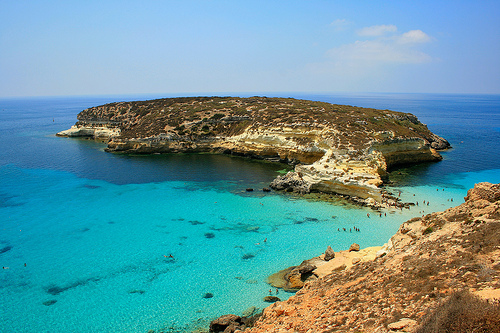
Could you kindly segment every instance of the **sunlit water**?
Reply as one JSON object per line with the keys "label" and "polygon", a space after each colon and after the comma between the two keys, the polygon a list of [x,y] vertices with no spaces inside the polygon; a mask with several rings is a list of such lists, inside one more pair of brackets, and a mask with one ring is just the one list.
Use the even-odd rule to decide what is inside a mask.
{"label": "sunlit water", "polygon": [[[263,297],[269,294],[268,275],[322,253],[329,244],[336,251],[345,249],[355,241],[363,247],[382,245],[396,232],[400,224],[411,217],[443,210],[462,202],[468,188],[481,181],[500,182],[500,160],[496,153],[500,136],[499,96],[382,94],[358,96],[296,96],[302,98],[415,113],[435,133],[449,139],[454,148],[444,153],[442,162],[394,170],[390,176],[394,183],[390,190],[401,194],[402,200],[420,203],[410,210],[384,212],[388,215],[380,217],[368,209],[303,199],[293,196],[260,191],[287,166],[216,155],[175,155],[129,156],[108,154],[102,151],[104,145],[92,141],[54,137],[54,133],[70,127],[76,120],[76,114],[84,108],[112,101],[137,98],[107,97],[0,100],[0,260],[4,269],[0,270],[1,315],[0,332],[145,332],[149,330],[179,332],[208,327],[209,320],[226,313],[240,314],[251,306],[266,307]],[[337,231],[357,226],[362,232]],[[292,294],[281,291],[277,296],[284,300]]]}

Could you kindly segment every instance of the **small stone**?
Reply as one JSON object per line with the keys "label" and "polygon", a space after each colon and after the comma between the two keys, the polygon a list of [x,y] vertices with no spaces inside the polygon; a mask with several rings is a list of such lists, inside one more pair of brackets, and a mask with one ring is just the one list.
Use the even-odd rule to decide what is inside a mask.
{"label": "small stone", "polygon": [[417,325],[417,321],[407,318],[403,318],[397,322],[392,323],[388,325],[388,329],[394,331],[398,331],[403,330],[403,332],[410,332]]}
{"label": "small stone", "polygon": [[325,252],[324,259],[326,261],[328,261],[334,258],[335,257],[335,253],[331,247],[329,246],[328,246]]}
{"label": "small stone", "polygon": [[361,260],[359,257],[356,257],[352,259],[352,264],[354,265],[362,261]]}

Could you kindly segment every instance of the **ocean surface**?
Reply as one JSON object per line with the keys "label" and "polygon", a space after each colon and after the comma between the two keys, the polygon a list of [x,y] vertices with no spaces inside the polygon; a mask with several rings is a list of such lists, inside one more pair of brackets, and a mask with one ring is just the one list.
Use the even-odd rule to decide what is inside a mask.
{"label": "ocean surface", "polygon": [[[427,201],[431,204],[402,211],[386,210],[387,216],[366,215],[371,210],[342,203],[327,203],[278,193],[246,192],[247,187],[260,189],[281,173],[286,172],[288,166],[232,157],[204,154],[133,156],[104,153],[104,144],[88,140],[55,137],[55,132],[67,129],[76,122],[76,115],[85,108],[115,101],[140,100],[173,96],[115,96],[0,99],[0,263],[0,332],[190,332],[198,328],[206,328],[212,319],[227,313],[240,314],[252,306],[262,309],[269,304],[262,301],[271,288],[265,281],[268,275],[322,253],[329,244],[336,251],[347,249],[354,241],[364,247],[382,245],[396,232],[400,224],[412,217],[448,208],[462,203],[467,190],[479,181],[500,182],[500,95],[375,94],[339,95],[274,94],[281,97],[291,97],[413,113],[435,133],[447,139],[454,148],[442,153],[444,161],[392,170],[390,191],[400,191],[405,201]],[[354,226],[362,232],[337,231]],[[293,294],[280,291],[278,297],[285,299]]]}

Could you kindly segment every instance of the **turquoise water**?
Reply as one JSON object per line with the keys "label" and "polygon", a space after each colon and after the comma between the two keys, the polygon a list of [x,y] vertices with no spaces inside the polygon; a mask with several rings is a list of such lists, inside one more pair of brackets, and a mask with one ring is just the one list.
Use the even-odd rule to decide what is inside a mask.
{"label": "turquoise water", "polygon": [[[442,210],[462,202],[468,188],[478,181],[500,182],[500,163],[496,154],[487,159],[476,156],[496,151],[499,141],[499,97],[469,101],[463,96],[446,96],[449,103],[432,95],[396,99],[385,94],[381,96],[328,96],[341,104],[373,103],[375,107],[402,110],[409,105],[424,104],[422,114],[433,131],[447,138],[449,127],[454,128],[452,145],[457,147],[444,153],[444,162],[394,170],[392,174],[394,192],[400,191],[404,200],[430,203],[402,211],[387,211],[387,216],[366,215],[371,210],[344,205],[336,205],[256,190],[267,185],[285,166],[214,155],[180,155],[124,156],[108,154],[102,151],[103,145],[96,142],[55,137],[53,133],[71,126],[83,108],[116,100],[112,97],[11,100],[0,100],[0,260],[4,269],[0,271],[0,292],[2,296],[0,332],[146,332],[150,329],[167,332],[188,332],[196,328],[206,328],[210,320],[223,314],[240,313],[251,306],[266,307],[261,298],[269,294],[268,275],[321,253],[330,245],[337,251],[345,249],[354,242],[366,247],[384,244],[404,221],[414,216]],[[482,119],[463,127],[464,120],[449,117],[459,111],[471,118],[478,116],[467,108],[484,110]],[[353,226],[360,228],[360,233],[337,231]],[[278,297],[285,299],[292,294],[281,291]],[[256,188],[255,192],[245,192],[246,187]]]}

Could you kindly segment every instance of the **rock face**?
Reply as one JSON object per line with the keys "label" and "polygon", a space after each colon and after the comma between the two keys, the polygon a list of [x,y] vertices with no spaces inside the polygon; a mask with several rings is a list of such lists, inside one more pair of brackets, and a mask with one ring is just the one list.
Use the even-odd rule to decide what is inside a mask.
{"label": "rock face", "polygon": [[153,100],[149,101],[112,103],[87,109],[78,114],[78,122],[70,129],[57,134],[61,136],[86,136],[109,140],[107,152],[136,153],[216,152],[294,164],[295,172],[280,179],[273,183],[273,188],[299,192],[319,191],[342,194],[380,201],[380,192],[378,188],[383,182],[387,169],[395,165],[440,160],[441,156],[435,150],[449,148],[448,142],[432,133],[411,114],[385,110],[379,110],[284,98],[189,97]]}
{"label": "rock face", "polygon": [[[333,268],[315,280],[306,283],[296,294],[286,301],[276,303],[268,307],[252,329],[245,331],[253,333],[276,332],[396,332],[415,332],[424,320],[426,313],[445,303],[458,291],[465,290],[483,298],[500,299],[500,184],[480,183],[468,192],[465,203],[440,213],[435,213],[406,221],[379,253],[386,253],[373,260],[361,262],[341,270]],[[500,331],[500,323],[494,322],[488,327],[496,327],[495,333]],[[340,257],[339,252],[334,259],[317,268],[314,272]],[[361,251],[352,253],[360,256]],[[475,311],[474,307],[465,311]]]}

